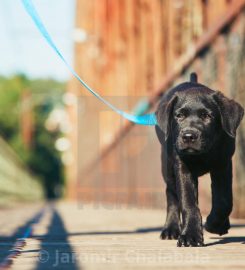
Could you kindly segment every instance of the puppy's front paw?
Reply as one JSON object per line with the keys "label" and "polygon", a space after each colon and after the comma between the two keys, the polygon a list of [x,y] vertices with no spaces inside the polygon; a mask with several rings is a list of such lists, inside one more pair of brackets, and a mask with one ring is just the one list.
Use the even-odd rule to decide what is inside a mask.
{"label": "puppy's front paw", "polygon": [[190,232],[182,233],[181,234],[178,239],[177,246],[180,247],[199,247],[204,246],[204,243],[202,230],[199,231],[194,232]]}
{"label": "puppy's front paw", "polygon": [[220,235],[220,236],[228,233],[229,228],[230,230],[230,225],[229,218],[228,218],[224,220],[215,220],[209,217],[208,217],[206,222],[205,225],[205,229],[209,232],[211,233]]}
{"label": "puppy's front paw", "polygon": [[178,239],[178,238],[180,234],[180,229],[178,225],[176,224],[172,225],[166,225],[164,226],[160,236],[160,238],[164,240],[165,239]]}

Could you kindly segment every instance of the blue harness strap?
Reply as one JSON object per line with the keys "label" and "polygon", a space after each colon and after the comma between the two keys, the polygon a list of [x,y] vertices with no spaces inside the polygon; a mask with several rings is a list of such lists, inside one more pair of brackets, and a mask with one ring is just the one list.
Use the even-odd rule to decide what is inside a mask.
{"label": "blue harness strap", "polygon": [[129,114],[115,107],[96,92],[83,81],[71,66],[66,60],[60,51],[55,44],[53,40],[49,34],[31,0],[21,0],[23,4],[25,9],[30,16],[40,32],[59,57],[65,64],[70,71],[83,86],[97,98],[117,113],[128,120],[137,124],[144,125],[155,125],[157,124],[157,120],[155,114],[135,115]]}

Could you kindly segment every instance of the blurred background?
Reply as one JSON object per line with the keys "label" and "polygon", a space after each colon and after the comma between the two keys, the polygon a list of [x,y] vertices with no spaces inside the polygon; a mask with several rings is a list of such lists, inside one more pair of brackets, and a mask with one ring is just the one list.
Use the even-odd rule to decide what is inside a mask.
{"label": "blurred background", "polygon": [[[163,208],[165,204],[165,189],[161,174],[160,163],[160,146],[156,137],[154,127],[135,126],[125,121],[89,94],[69,72],[63,64],[45,42],[23,9],[20,1],[10,0],[0,0],[0,32],[2,36],[0,46],[0,145],[0,203],[4,204],[17,201],[63,198],[85,202],[123,204],[132,207],[142,207]],[[245,107],[245,17],[243,0],[56,0],[33,0],[42,18],[58,46],[81,77],[109,101],[120,109],[140,114],[154,110],[162,93],[176,84],[188,80],[191,72],[197,72],[200,82],[237,100]],[[238,131],[237,142],[237,149],[234,159],[234,217],[245,217],[245,125],[243,121]],[[209,175],[200,180],[200,202],[203,212],[208,212],[210,208],[210,182]]]}

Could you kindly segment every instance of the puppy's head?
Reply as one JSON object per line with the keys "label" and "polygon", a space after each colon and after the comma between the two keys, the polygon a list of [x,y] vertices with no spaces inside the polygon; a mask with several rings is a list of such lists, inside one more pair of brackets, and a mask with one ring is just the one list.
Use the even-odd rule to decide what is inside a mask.
{"label": "puppy's head", "polygon": [[236,130],[239,125],[244,113],[243,108],[236,102],[225,97],[224,95],[217,91],[212,90],[203,86],[204,87],[192,87],[184,91],[178,91],[174,94],[169,102],[164,104],[160,104],[156,114],[157,114],[158,123],[164,135],[166,141],[170,136],[177,151],[182,154],[186,154],[190,155],[208,152],[213,145],[218,139],[221,133],[224,132],[234,138],[236,134]]}

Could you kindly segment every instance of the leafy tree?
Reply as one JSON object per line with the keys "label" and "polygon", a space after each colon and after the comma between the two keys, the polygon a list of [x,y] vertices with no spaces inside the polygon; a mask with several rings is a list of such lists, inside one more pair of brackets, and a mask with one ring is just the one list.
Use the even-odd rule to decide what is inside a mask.
{"label": "leafy tree", "polygon": [[[60,135],[61,135],[59,131],[49,132],[45,127],[45,123],[51,111],[57,106],[62,106],[62,97],[66,84],[49,79],[45,80],[41,79],[35,80],[30,80],[25,76],[20,74],[10,78],[0,77],[0,134],[10,145],[20,157],[29,169],[40,178],[46,191],[47,198],[53,198],[57,196],[57,187],[64,185],[64,179],[63,168],[59,152],[55,148],[55,142]],[[21,103],[23,91],[28,90],[31,94],[32,113],[34,120],[34,126],[33,139],[31,147],[26,147],[23,142],[20,123],[21,115]]]}

